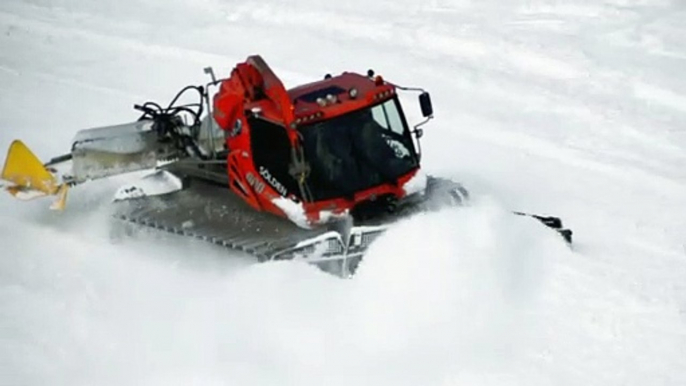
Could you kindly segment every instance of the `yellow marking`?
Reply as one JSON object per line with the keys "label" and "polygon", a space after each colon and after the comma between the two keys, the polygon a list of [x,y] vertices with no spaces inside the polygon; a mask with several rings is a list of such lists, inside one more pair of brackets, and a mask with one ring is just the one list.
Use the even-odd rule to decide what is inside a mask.
{"label": "yellow marking", "polygon": [[61,211],[65,209],[68,190],[69,188],[67,184],[62,184],[59,188],[57,194],[58,198],[54,201],[50,207],[50,209],[54,210],[58,210]]}
{"label": "yellow marking", "polygon": [[12,182],[15,186],[7,190],[15,196],[19,191],[28,190],[33,190],[41,192],[47,195],[57,194],[59,187],[54,176],[45,168],[40,160],[19,140],[14,140],[10,146],[2,173],[1,178],[7,181]]}
{"label": "yellow marking", "polygon": [[10,146],[0,179],[12,182],[12,186],[5,187],[6,190],[15,197],[22,200],[28,200],[49,195],[56,195],[58,196],[51,206],[51,209],[58,210],[63,210],[66,205],[66,201],[68,190],[68,184],[63,184],[59,185],[54,175],[49,172],[38,158],[19,140],[14,140]]}

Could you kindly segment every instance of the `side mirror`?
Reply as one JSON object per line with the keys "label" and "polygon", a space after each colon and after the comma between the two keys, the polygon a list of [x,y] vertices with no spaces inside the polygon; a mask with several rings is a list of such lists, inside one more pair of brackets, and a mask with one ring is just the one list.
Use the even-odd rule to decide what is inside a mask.
{"label": "side mirror", "polygon": [[431,117],[433,114],[432,101],[431,103],[430,94],[427,92],[422,92],[419,96],[419,100],[421,108],[422,113],[425,118]]}

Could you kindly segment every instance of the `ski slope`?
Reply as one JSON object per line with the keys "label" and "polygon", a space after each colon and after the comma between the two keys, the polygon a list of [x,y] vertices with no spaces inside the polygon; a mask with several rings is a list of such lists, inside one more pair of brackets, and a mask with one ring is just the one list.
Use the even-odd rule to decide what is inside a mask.
{"label": "ski slope", "polygon": [[[402,222],[372,246],[356,278],[342,281],[295,262],[255,265],[251,260],[202,243],[146,231],[123,235],[109,217],[108,202],[118,187],[132,177],[94,183],[71,191],[67,213],[48,212],[46,201],[19,203],[3,193],[0,197],[0,385],[229,385],[308,384],[429,385],[686,385],[686,48],[686,5],[677,0],[526,0],[345,1],[121,0],[3,0],[0,9],[0,149],[20,137],[43,159],[68,151],[72,135],[79,129],[130,121],[138,117],[130,106],[148,100],[168,101],[185,84],[206,82],[201,69],[209,64],[221,75],[251,54],[261,53],[289,87],[337,72],[371,68],[396,83],[431,90],[436,118],[425,130],[423,165],[428,172],[461,181],[476,198],[472,207],[427,214]],[[507,214],[510,209],[561,216],[575,232],[576,243],[572,249],[534,221]],[[415,99],[404,100],[411,121],[419,120]]]}

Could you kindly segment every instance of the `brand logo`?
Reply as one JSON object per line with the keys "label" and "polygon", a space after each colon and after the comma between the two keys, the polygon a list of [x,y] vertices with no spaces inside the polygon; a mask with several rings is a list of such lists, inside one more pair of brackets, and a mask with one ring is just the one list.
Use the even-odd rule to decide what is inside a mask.
{"label": "brand logo", "polygon": [[260,166],[259,171],[261,176],[276,190],[284,197],[288,195],[287,189],[273,176],[270,173],[264,166]]}

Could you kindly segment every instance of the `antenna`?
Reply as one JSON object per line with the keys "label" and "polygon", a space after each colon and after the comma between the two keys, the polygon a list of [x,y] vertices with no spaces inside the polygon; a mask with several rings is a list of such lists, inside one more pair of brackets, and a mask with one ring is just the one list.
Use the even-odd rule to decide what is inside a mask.
{"label": "antenna", "polygon": [[205,67],[203,70],[205,74],[209,74],[211,78],[212,82],[212,83],[216,83],[217,81],[212,67]]}

